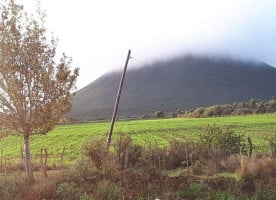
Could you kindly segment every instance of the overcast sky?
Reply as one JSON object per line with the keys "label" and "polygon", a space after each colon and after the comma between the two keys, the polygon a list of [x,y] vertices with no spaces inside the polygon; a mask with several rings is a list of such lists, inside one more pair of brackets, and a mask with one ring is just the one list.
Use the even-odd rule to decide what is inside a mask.
{"label": "overcast sky", "polygon": [[[80,68],[80,76],[78,82],[79,89],[85,86],[107,71],[123,68],[128,49],[132,49],[132,57],[134,57],[129,66],[139,65],[156,60],[169,58],[187,53],[202,53],[212,55],[228,55],[248,59],[260,60],[276,67],[276,0],[41,0],[42,8],[46,10],[47,30],[53,32],[59,39],[58,47],[60,52],[64,52],[73,58],[74,65]],[[35,0],[16,0],[29,10],[34,4]]]}

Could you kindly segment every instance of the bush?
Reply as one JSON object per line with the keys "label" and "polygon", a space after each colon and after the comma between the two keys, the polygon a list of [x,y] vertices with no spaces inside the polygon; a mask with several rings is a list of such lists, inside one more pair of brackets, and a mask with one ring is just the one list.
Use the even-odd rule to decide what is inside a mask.
{"label": "bush", "polygon": [[131,136],[124,133],[120,133],[118,138],[115,140],[114,145],[115,152],[118,159],[120,165],[123,170],[125,162],[126,161],[126,157],[128,153],[128,151],[132,143],[132,141]]}
{"label": "bush", "polygon": [[24,186],[23,185],[18,179],[14,178],[13,180],[10,180],[3,182],[1,180],[0,185],[0,199],[8,199],[6,200],[12,199],[17,200],[21,199],[21,195],[23,191],[22,191]]}
{"label": "bush", "polygon": [[222,116],[223,112],[223,106],[221,105],[216,105],[209,108],[211,110],[212,114],[212,116]]}
{"label": "bush", "polygon": [[144,114],[140,116],[140,119],[149,119],[151,117],[149,115],[145,114]]}
{"label": "bush", "polygon": [[142,157],[143,150],[142,146],[141,146],[137,144],[132,144],[134,145],[131,145],[128,152],[129,152],[129,156],[128,161],[131,166],[135,166],[139,165],[139,164],[141,160],[141,155]]}
{"label": "bush", "polygon": [[177,118],[178,117],[178,113],[176,112],[172,112],[171,115],[172,118]]}
{"label": "bush", "polygon": [[58,185],[56,192],[56,198],[54,199],[68,200],[72,200],[79,199],[80,193],[80,192],[79,188],[78,188],[76,183],[72,182],[70,183],[62,183]]}
{"label": "bush", "polygon": [[204,107],[198,107],[200,108],[196,108],[194,112],[194,116],[192,117],[198,117],[196,118],[201,117],[202,117],[204,113],[205,109]]}
{"label": "bush", "polygon": [[163,111],[156,111],[154,114],[155,117],[161,118],[165,117],[165,115]]}
{"label": "bush", "polygon": [[174,140],[170,142],[170,145],[167,151],[166,156],[166,168],[171,169],[175,169],[179,167],[186,167],[191,165],[192,163],[192,153],[193,155],[195,148],[195,146],[194,142],[183,142],[175,140]]}
{"label": "bush", "polygon": [[276,199],[276,195],[275,184],[273,184],[275,185],[270,188],[265,186],[263,186],[256,188],[256,190],[252,198],[250,199],[254,199],[259,200],[259,199],[264,200],[274,200]]}
{"label": "bush", "polygon": [[276,133],[273,133],[269,134],[266,138],[266,139],[270,148],[271,153],[271,157],[274,158],[276,158]]}
{"label": "bush", "polygon": [[93,198],[85,193],[86,194],[81,195],[79,198],[79,200],[94,200],[94,198]]}
{"label": "bush", "polygon": [[232,192],[228,191],[211,191],[209,194],[207,199],[210,200],[238,200]]}
{"label": "bush", "polygon": [[189,199],[198,199],[202,194],[203,196],[204,185],[201,183],[195,183],[191,184],[188,188],[183,189],[180,193],[180,198]]}
{"label": "bush", "polygon": [[100,200],[116,200],[123,199],[123,196],[121,188],[116,184],[105,180],[104,180],[100,182],[97,188],[97,199]]}
{"label": "bush", "polygon": [[0,126],[0,139],[6,137],[10,135],[14,135],[14,131],[10,130],[7,129]]}
{"label": "bush", "polygon": [[210,156],[210,154],[218,156],[217,153],[230,156],[230,155],[235,154],[242,152],[245,152],[245,143],[244,135],[242,134],[235,134],[233,130],[226,128],[228,129],[223,129],[219,127],[216,126],[216,124],[212,125],[208,125],[204,127],[203,131],[199,136],[199,143],[202,147],[206,149],[209,154],[209,155],[206,156]]}
{"label": "bush", "polygon": [[246,179],[247,177],[251,177],[255,179],[259,179],[263,181],[267,181],[272,177],[276,178],[276,160],[271,158],[272,157],[265,157],[259,158],[253,157],[255,158],[250,158],[242,157],[241,160],[240,169],[238,170],[239,176],[240,174],[240,179]]}
{"label": "bush", "polygon": [[141,167],[148,168],[155,168],[153,169],[159,168],[157,169],[165,168],[166,164],[166,158],[167,150],[164,148],[162,148],[157,145],[150,145],[150,147],[144,149],[141,156],[141,164],[140,162]]}
{"label": "bush", "polygon": [[200,161],[196,161],[192,166],[192,173],[195,175],[202,175],[203,173],[203,165]]}
{"label": "bush", "polygon": [[74,163],[75,164],[70,167],[70,170],[67,178],[69,178],[66,180],[71,180],[78,183],[84,181],[85,179],[85,181],[97,179],[101,177],[103,175],[101,170],[95,168],[95,166],[93,162],[87,157],[82,157]]}
{"label": "bush", "polygon": [[92,162],[93,162],[97,169],[103,169],[108,156],[108,152],[107,145],[105,138],[101,137],[98,137],[94,136],[93,138],[85,143],[83,147],[83,151],[84,155],[88,156]]}
{"label": "bush", "polygon": [[118,139],[115,141],[114,146],[115,152],[119,162],[121,169],[127,168],[129,166],[135,166],[139,164],[141,155],[143,150],[141,146],[136,144],[133,144],[131,137],[132,136],[122,133],[120,133]]}
{"label": "bush", "polygon": [[251,110],[248,108],[238,108],[234,110],[233,111],[231,114],[232,115],[236,115],[234,116],[239,115],[243,115],[252,114],[252,110]]}
{"label": "bush", "polygon": [[235,155],[231,155],[225,159],[221,161],[220,165],[227,171],[230,172],[235,172],[238,168],[239,170],[240,164],[240,158],[241,160],[240,156]]}

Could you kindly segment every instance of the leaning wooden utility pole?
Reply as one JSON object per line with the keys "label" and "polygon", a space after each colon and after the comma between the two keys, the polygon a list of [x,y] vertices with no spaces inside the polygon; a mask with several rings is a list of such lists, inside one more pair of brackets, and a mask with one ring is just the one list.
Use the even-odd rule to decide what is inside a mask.
{"label": "leaning wooden utility pole", "polygon": [[116,101],[115,102],[114,109],[112,117],[111,124],[108,136],[107,143],[107,147],[109,148],[111,142],[113,129],[117,113],[120,99],[122,89],[124,80],[125,78],[125,76],[128,64],[130,58],[131,50],[129,50],[128,53],[125,64],[124,70],[122,74],[119,86],[117,93]]}

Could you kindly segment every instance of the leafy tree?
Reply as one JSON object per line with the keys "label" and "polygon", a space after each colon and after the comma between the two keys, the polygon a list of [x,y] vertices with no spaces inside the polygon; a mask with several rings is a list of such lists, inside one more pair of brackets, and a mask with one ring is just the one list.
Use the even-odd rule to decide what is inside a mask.
{"label": "leafy tree", "polygon": [[23,6],[17,4],[12,0],[1,1],[0,9],[1,13],[0,18],[0,124],[3,127],[14,130],[18,133],[22,134],[24,139],[26,162],[26,175],[29,183],[34,182],[29,141],[30,135],[36,133],[41,134],[45,134],[53,128],[63,114],[69,110],[71,106],[72,93],[75,88],[76,79],[78,75],[78,69],[70,70],[71,64],[71,59],[63,54],[58,64],[55,59],[57,41],[52,35],[49,41],[46,36],[46,31],[44,25],[45,14],[38,7],[37,12],[37,17],[30,16],[24,11]]}

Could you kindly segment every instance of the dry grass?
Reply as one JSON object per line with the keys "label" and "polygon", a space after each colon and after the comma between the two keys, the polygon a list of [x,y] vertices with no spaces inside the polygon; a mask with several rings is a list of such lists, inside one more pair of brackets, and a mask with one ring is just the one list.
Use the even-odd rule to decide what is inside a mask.
{"label": "dry grass", "polygon": [[238,173],[241,179],[247,176],[251,176],[257,179],[261,179],[266,180],[272,178],[276,178],[276,160],[270,157],[265,156],[265,157],[260,158],[254,157],[250,158],[242,156],[240,162],[240,168],[238,169]]}
{"label": "dry grass", "polygon": [[220,163],[221,167],[223,167],[226,171],[230,172],[234,172],[240,167],[241,161],[241,157],[236,155],[232,155],[228,157],[227,158],[222,160]]}
{"label": "dry grass", "polygon": [[49,171],[48,176],[49,177],[44,177],[43,173],[38,172],[34,173],[35,179],[36,181],[34,185],[29,185],[25,183],[25,177],[24,173],[20,172],[16,173],[15,172],[7,174],[1,174],[0,179],[0,186],[4,187],[0,190],[0,199],[13,199],[32,200],[36,200],[45,198],[47,199],[52,198],[56,190],[56,187],[57,183],[62,181],[63,177],[61,171]]}

